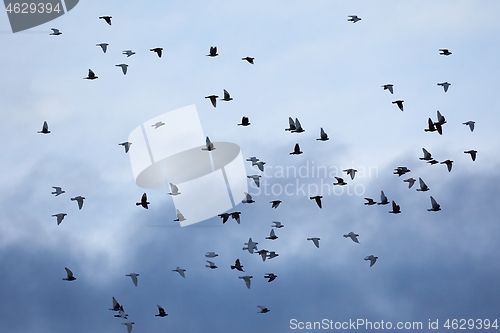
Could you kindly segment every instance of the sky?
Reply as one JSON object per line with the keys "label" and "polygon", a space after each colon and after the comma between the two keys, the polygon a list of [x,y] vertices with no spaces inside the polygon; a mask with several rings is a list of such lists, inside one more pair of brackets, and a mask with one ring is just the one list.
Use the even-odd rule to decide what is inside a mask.
{"label": "sky", "polygon": [[[80,1],[74,9],[55,20],[13,35],[6,14],[0,17],[1,67],[4,79],[0,81],[2,154],[0,215],[1,321],[5,332],[126,332],[125,320],[113,317],[111,300],[114,296],[134,323],[133,332],[189,331],[284,332],[300,330],[297,323],[367,321],[374,323],[422,323],[422,332],[437,320],[441,330],[447,319],[499,320],[499,217],[498,193],[500,158],[498,153],[499,103],[496,97],[499,80],[499,3],[464,1],[239,1],[141,1]],[[260,189],[248,178],[248,188],[256,203],[235,206],[241,213],[241,225],[231,219],[224,225],[218,216],[180,229],[172,199],[165,190],[142,189],[135,184],[129,156],[120,145],[137,126],[163,113],[195,104],[204,132],[212,141],[238,144],[244,158],[254,156],[266,162],[265,173],[245,161],[247,175],[262,175]],[[260,256],[241,250],[249,237],[280,256],[263,262]],[[364,206],[365,196],[379,201],[381,191],[401,206],[401,214],[389,214],[390,205]],[[435,122],[437,109],[446,117],[443,134],[423,132],[430,116]],[[227,89],[234,100],[213,106],[204,97]],[[453,169],[419,160],[425,147],[437,161],[454,160]],[[423,179],[431,190],[422,193],[402,181],[410,177]],[[306,132],[287,133],[288,117],[298,118]],[[214,270],[205,267],[207,251],[219,253]],[[277,240],[267,240],[273,220],[286,226],[276,230]],[[151,204],[148,211],[135,205],[145,191]],[[397,166],[407,166],[412,172],[400,177],[392,173]],[[441,206],[441,211],[429,213],[431,194]],[[359,234],[359,245],[342,236],[352,231]],[[239,257],[246,273],[229,269]],[[79,195],[86,197],[82,210],[70,198]],[[349,185],[333,187],[334,176],[343,177]],[[359,170],[353,181],[343,171],[349,167]],[[83,80],[90,68],[100,77],[96,80]],[[68,266],[77,279],[62,282]],[[238,276],[253,275],[250,290]],[[219,57],[207,57],[210,46],[218,46]],[[48,122],[51,134],[39,134],[44,120]],[[371,268],[364,258],[373,254],[379,258]],[[323,195],[321,210],[309,196]],[[318,141],[321,126],[329,136],[329,141]],[[251,119],[248,127],[237,126],[243,115]],[[186,279],[171,271],[178,266],[186,270]],[[61,186],[66,193],[56,197],[51,186]],[[68,213],[59,226],[52,214]],[[269,284],[263,276],[272,272],[279,277]],[[137,288],[126,274],[139,273]],[[169,316],[155,317],[158,303]],[[162,59],[148,50],[163,46]],[[289,155],[297,142],[304,154]],[[476,122],[473,133],[462,123],[471,120]],[[404,112],[390,102],[404,99]],[[437,83],[446,81],[452,84],[446,93]],[[283,200],[278,209],[271,209],[270,200]],[[112,15],[111,27],[97,17]],[[348,15],[359,15],[361,22],[347,22]],[[309,237],[321,237],[319,249],[315,247]],[[115,64],[129,64],[127,76]],[[478,150],[476,162],[464,150]],[[452,56],[438,55],[441,48],[450,49]],[[247,56],[256,58],[253,66],[240,58]],[[394,95],[380,86],[394,84]],[[260,315],[258,305],[266,306],[271,311]],[[51,28],[59,28],[63,35],[51,36]],[[131,49],[137,53],[128,58],[121,51]],[[110,43],[106,54],[97,43]]]}

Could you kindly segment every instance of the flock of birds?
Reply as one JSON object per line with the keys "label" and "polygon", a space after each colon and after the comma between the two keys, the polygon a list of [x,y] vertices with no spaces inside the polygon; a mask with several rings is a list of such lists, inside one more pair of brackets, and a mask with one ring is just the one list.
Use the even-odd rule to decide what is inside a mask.
{"label": "flock of birds", "polygon": [[[257,248],[258,243],[249,238],[242,248],[252,254],[259,254],[263,261],[280,256],[276,252]],[[380,202],[367,197],[364,205],[383,205],[392,204],[392,210],[388,213],[397,214],[402,212],[401,207],[393,199],[390,203],[383,190],[380,192]],[[437,122],[428,117],[426,132],[437,132],[442,135],[444,126],[447,122],[441,112],[437,110]],[[438,163],[446,165],[450,173],[452,169],[453,161],[449,159],[440,162],[434,159],[431,153],[422,147],[423,155],[420,159],[432,165]],[[205,97],[215,109],[218,101],[232,101],[233,99],[228,91],[224,89],[222,98],[214,94]],[[298,118],[289,117],[289,127],[284,130],[292,133],[304,133],[304,129]],[[113,317],[129,319],[123,307],[113,296],[111,310],[118,313]],[[218,215],[224,225],[230,217],[240,224],[241,220],[241,212],[236,211],[232,212],[225,212]],[[275,230],[285,227],[281,222],[273,221],[269,235],[265,239],[273,241],[278,239]],[[263,172],[266,162],[262,161],[255,157],[250,157],[246,160]],[[207,135],[205,144],[202,150],[210,152],[217,149]],[[150,203],[145,192],[136,205],[147,209]],[[416,190],[420,192],[425,192],[431,190],[420,176],[418,182],[419,186]],[[234,264],[230,266],[231,270],[245,272],[244,267],[238,257]],[[401,166],[394,169],[394,174],[401,176],[412,171],[405,166]],[[69,199],[77,202],[79,211],[83,208],[85,197],[79,195]],[[434,198],[430,195],[431,207],[428,211],[440,211],[441,207]],[[242,275],[237,278],[244,280],[247,289],[251,288],[252,275]],[[351,231],[343,235],[359,245],[358,234]],[[62,212],[52,215],[60,225],[68,214]],[[77,279],[69,268],[65,267],[66,273],[65,281],[73,281]],[[177,185],[170,183],[170,196],[181,195]],[[350,179],[354,181],[357,170],[351,168],[343,170]],[[328,134],[320,127],[318,141],[329,141]],[[254,174],[246,176],[259,187],[261,175]],[[314,200],[317,206],[322,209],[322,195],[315,195],[308,199]],[[300,144],[296,142],[290,155],[302,155]],[[211,57],[219,56],[217,46],[211,46],[209,52],[206,56]],[[309,237],[305,239],[312,242],[316,248],[320,248],[320,237]],[[342,177],[335,177],[336,181],[332,186],[344,186],[348,184]],[[370,262],[370,267],[376,263],[378,257],[372,254],[363,259]],[[46,120],[38,133],[47,134],[51,133]],[[163,307],[157,304],[158,312],[155,316],[164,317],[168,315]],[[391,102],[404,112],[404,100],[399,99]],[[138,286],[138,273],[125,274],[132,279],[133,285]],[[245,192],[245,198],[241,203],[248,204],[255,202],[250,194]],[[383,89],[394,95],[394,84],[383,84]],[[149,49],[161,59],[163,48],[157,47]],[[54,186],[52,194],[58,196],[66,192],[60,187]],[[172,272],[177,272],[182,278],[186,278],[186,269],[178,267]],[[90,68],[88,74],[84,79],[94,80],[99,78]],[[274,281],[278,276],[272,272],[264,275],[268,282]],[[402,181],[408,183],[408,188],[412,188],[417,180],[413,178],[407,178]],[[248,117],[244,116],[238,126],[247,126],[251,125]],[[437,86],[442,86],[446,94],[451,84],[448,82],[439,82]],[[132,142],[124,142],[118,144],[124,147],[127,154],[131,148]],[[470,154],[472,161],[476,160],[477,150],[468,150],[463,153]],[[272,209],[277,209],[283,201],[280,200],[270,201]],[[206,268],[217,269],[216,263],[210,260],[206,260]],[[475,121],[466,121],[464,123],[473,133],[475,126]],[[115,65],[121,68],[123,75],[127,74],[128,65],[123,63]],[[103,53],[107,53],[108,43],[100,43],[96,45],[102,49]],[[214,252],[208,252],[204,255],[209,259],[217,258],[218,254]],[[266,306],[258,305],[259,313],[266,313],[270,311]],[[438,54],[448,56],[452,54],[448,49],[440,49]],[[183,221],[187,218],[177,209],[177,221]],[[353,15],[348,17],[348,21],[355,23],[362,19]],[[131,333],[134,322],[128,321],[123,323]],[[100,16],[105,22],[111,26],[111,16]],[[254,58],[246,56],[241,59],[254,65]],[[53,28],[51,35],[57,36],[63,34],[60,30]],[[124,50],[123,54],[129,57],[136,53],[131,50]],[[151,125],[156,129],[166,124],[161,121]]]}

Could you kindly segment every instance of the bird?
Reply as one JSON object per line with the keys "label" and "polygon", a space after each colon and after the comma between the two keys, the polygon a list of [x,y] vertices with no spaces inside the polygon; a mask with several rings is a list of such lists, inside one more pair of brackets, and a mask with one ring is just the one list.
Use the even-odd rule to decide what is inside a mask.
{"label": "bird", "polygon": [[58,225],[62,222],[64,218],[67,214],[65,213],[60,213],[52,215],[52,217],[57,217],[57,223]]}
{"label": "bird", "polygon": [[125,313],[123,306],[120,306],[120,309],[118,310],[118,314],[114,315],[114,317],[126,319],[128,319],[128,314]]}
{"label": "bird", "polygon": [[210,140],[208,136],[206,138],[206,143],[205,148],[202,148],[202,150],[208,151],[212,151],[216,149],[213,144]]}
{"label": "bird", "polygon": [[447,49],[439,49],[440,53],[440,55],[444,55],[447,56],[453,54]]}
{"label": "bird", "polygon": [[51,187],[55,189],[55,191],[50,193],[53,194],[56,196],[58,196],[59,195],[67,192],[63,191],[61,187]]}
{"label": "bird", "polygon": [[344,234],[343,237],[347,238],[351,238],[355,243],[359,243],[358,239],[356,238],[359,237],[359,234],[355,234],[355,233],[351,231],[351,232],[347,233],[349,234]]}
{"label": "bird", "polygon": [[397,101],[393,101],[392,104],[396,104],[402,112],[403,110],[403,104],[404,100],[395,100]]}
{"label": "bird", "polygon": [[274,240],[278,238],[279,237],[275,235],[274,229],[271,229],[270,234],[270,236],[269,237],[265,237],[265,239],[267,239]]}
{"label": "bird", "polygon": [[279,200],[274,200],[270,202],[272,205],[271,209],[272,208],[274,208],[274,209],[278,208],[278,207],[281,203],[283,201]]}
{"label": "bird", "polygon": [[207,252],[205,255],[205,257],[210,258],[214,258],[218,256],[218,254],[214,252]]}
{"label": "bird", "polygon": [[278,276],[273,273],[266,273],[268,274],[264,275],[264,278],[270,279],[267,281],[270,282],[274,281],[277,277]]}
{"label": "bird", "polygon": [[268,254],[268,258],[267,256],[268,259],[272,259],[280,255],[278,254],[274,251],[270,251]]}
{"label": "bird", "polygon": [[392,174],[398,174],[398,176],[404,175],[405,174],[409,172],[411,172],[411,170],[410,170],[406,167],[396,167],[398,168],[394,169],[394,173]]}
{"label": "bird", "polygon": [[258,252],[255,252],[260,255],[263,261],[265,261],[267,257],[267,255],[269,252],[269,251],[265,249],[261,249],[263,250],[259,250]]}
{"label": "bird", "polygon": [[123,74],[126,75],[128,66],[127,64],[118,64],[114,66],[121,67]]}
{"label": "bird", "polygon": [[96,76],[94,72],[90,69],[89,70],[88,76],[83,79],[86,79],[93,80],[98,78],[98,76]]}
{"label": "bird", "polygon": [[473,121],[466,121],[468,122],[464,122],[463,125],[465,125],[469,126],[471,132],[475,131],[474,130],[474,126],[475,122]]}
{"label": "bird", "polygon": [[100,16],[99,19],[104,19],[110,26],[111,24],[111,20],[112,16]]}
{"label": "bird", "polygon": [[146,209],[148,209],[148,205],[151,203],[147,201],[147,195],[148,194],[144,193],[141,198],[141,201],[136,203],[137,206],[139,206],[139,205]]}
{"label": "bird", "polygon": [[356,22],[361,20],[362,19],[355,15],[349,15],[348,21],[355,23],[356,23]]}
{"label": "bird", "polygon": [[228,219],[231,214],[227,213],[221,213],[223,214],[218,214],[218,216],[222,218],[223,222],[223,224],[227,222]]}
{"label": "bird", "polygon": [[[446,123],[445,117],[443,116],[442,115],[438,109],[437,114],[438,121],[433,124],[436,125],[442,125]],[[439,132],[439,128],[437,128],[438,130]],[[441,132],[440,134],[442,134]]]}
{"label": "bird", "polygon": [[452,166],[453,161],[448,159],[444,161],[439,164],[446,164],[448,171],[451,172]]}
{"label": "bird", "polygon": [[46,121],[44,121],[42,128],[42,130],[37,132],[38,133],[47,134],[51,133],[48,128],[48,125]]}
{"label": "bird", "polygon": [[294,151],[289,153],[291,155],[299,155],[303,153],[300,149],[299,145],[297,142],[294,147]]}
{"label": "bird", "polygon": [[73,281],[77,279],[74,277],[73,273],[69,268],[65,267],[66,273],[67,273],[67,277],[66,278],[62,278],[62,280],[69,281]]}
{"label": "bird", "polygon": [[239,225],[240,223],[240,218],[241,212],[231,212],[230,214],[231,218],[236,220]]}
{"label": "bird", "polygon": [[218,268],[218,266],[216,266],[214,262],[210,261],[207,260],[208,264],[209,265],[204,265],[209,268],[214,269]]}
{"label": "bird", "polygon": [[154,48],[150,49],[150,51],[155,52],[158,56],[160,59],[162,55],[162,52],[163,48],[157,47],[158,48]]}
{"label": "bird", "polygon": [[414,184],[417,181],[413,178],[409,178],[405,180],[402,181],[404,182],[408,182],[409,186],[408,184],[408,188],[411,188]]}
{"label": "bird", "polygon": [[305,131],[302,127],[299,120],[297,119],[299,118],[295,118],[295,129],[293,129],[292,128],[291,133],[301,133]]}
{"label": "bird", "polygon": [[381,191],[381,201],[376,204],[379,205],[384,205],[389,203],[389,202],[383,191]]}
{"label": "bird", "polygon": [[344,178],[337,177],[333,177],[336,178],[337,182],[338,183],[333,183],[333,185],[341,185],[339,186],[347,185],[347,183],[342,179]]}
{"label": "bird", "polygon": [[104,54],[105,53],[106,53],[108,45],[110,44],[107,43],[99,43],[101,44],[96,44],[96,46],[100,46]]}
{"label": "bird", "polygon": [[419,182],[420,188],[415,190],[419,191],[428,191],[429,189],[429,188],[421,178],[419,176]]}
{"label": "bird", "polygon": [[258,158],[254,157],[250,157],[245,160],[248,161],[252,162],[252,165],[256,165],[254,164],[256,163],[260,160]]}
{"label": "bird", "polygon": [[401,213],[400,206],[396,204],[394,200],[392,202],[392,211],[389,211],[389,213],[393,213],[396,214]]}
{"label": "bird", "polygon": [[240,126],[248,126],[252,123],[249,122],[249,118],[245,116],[243,116],[241,121],[242,122],[237,125]]}
{"label": "bird", "polygon": [[318,249],[319,247],[319,242],[320,238],[318,237],[313,237],[311,238],[307,238],[307,240],[311,240]]}
{"label": "bird", "polygon": [[169,315],[165,312],[164,308],[159,305],[157,305],[159,313],[157,314],[155,314],[155,316],[162,317],[168,316]]}
{"label": "bird", "polygon": [[370,267],[374,265],[378,258],[379,257],[377,257],[373,255],[370,255],[366,257],[365,256],[364,260],[370,260]]}
{"label": "bird", "polygon": [[444,88],[444,92],[447,92],[448,89],[451,84],[448,82],[445,82],[441,83],[437,83],[438,86],[442,86]]}
{"label": "bird", "polygon": [[263,161],[259,161],[254,164],[254,162],[252,165],[257,165],[257,167],[258,167],[260,171],[264,172],[264,165],[267,163]]}
{"label": "bird", "polygon": [[205,97],[205,98],[209,99],[215,109],[216,106],[216,104],[217,98],[220,96],[214,95],[210,95]]}
{"label": "bird", "polygon": [[291,131],[296,130],[295,122],[292,117],[289,117],[289,128],[285,129],[285,131]]}
{"label": "bird", "polygon": [[424,129],[425,132],[431,132],[438,131],[438,133],[442,134],[442,130],[441,125],[437,124],[436,126],[430,117],[429,119],[428,117],[428,128]]}
{"label": "bird", "polygon": [[242,58],[242,60],[246,60],[248,63],[253,64],[254,64],[254,59],[256,58],[251,57],[247,57],[249,56]]}
{"label": "bird", "polygon": [[234,99],[230,96],[230,95],[227,90],[224,89],[223,91],[224,93],[224,97],[220,100],[226,101],[230,101]]}
{"label": "bird", "polygon": [[154,129],[157,129],[162,126],[166,124],[165,123],[161,121],[157,122],[156,123],[151,125],[151,127],[154,127]]}
{"label": "bird", "polygon": [[121,53],[128,56],[126,57],[129,57],[135,54],[136,54],[136,53],[130,50],[125,50]]}
{"label": "bird", "polygon": [[246,197],[243,201],[242,199],[242,203],[252,203],[256,202],[252,199],[252,197],[249,193],[245,192],[244,193]]}
{"label": "bird", "polygon": [[136,323],[132,322],[125,322],[127,323],[122,323],[122,324],[127,326],[127,332],[130,333],[131,333],[132,329],[132,325]]}
{"label": "bird", "polygon": [[430,153],[424,148],[422,148],[424,155],[425,156],[418,159],[422,160],[426,160],[428,161],[432,160],[432,156],[431,153]]}
{"label": "bird", "polygon": [[284,226],[281,222],[277,221],[273,221],[271,222],[275,225],[272,225],[272,227],[279,228],[285,227]]}
{"label": "bird", "polygon": [[467,150],[469,151],[464,151],[464,153],[470,154],[470,155],[472,159],[472,161],[475,161],[476,160],[476,156],[477,152],[476,150]]}
{"label": "bird", "polygon": [[363,198],[368,201],[363,204],[365,205],[373,205],[377,203],[371,198]]}
{"label": "bird", "polygon": [[131,274],[127,274],[125,275],[131,277],[132,281],[135,286],[137,286],[138,281],[137,276],[139,276],[139,274],[135,273],[129,273]]}
{"label": "bird", "polygon": [[350,168],[351,169],[346,169],[342,171],[347,173],[347,175],[350,175],[352,180],[354,179],[355,175],[355,174],[357,171],[357,170]]}
{"label": "bird", "polygon": [[208,53],[206,56],[213,57],[218,56],[217,50],[217,46],[211,46],[210,49],[209,55]]}
{"label": "bird", "polygon": [[440,163],[436,160],[434,159],[433,159],[427,162],[428,163],[432,165]]}
{"label": "bird", "polygon": [[386,85],[382,85],[382,86],[384,90],[388,90],[392,95],[393,93],[393,84],[384,84]]}
{"label": "bird", "polygon": [[231,270],[237,269],[239,271],[244,272],[243,267],[241,264],[239,259],[236,259],[235,262],[235,264],[230,266],[231,268]]}
{"label": "bird", "polygon": [[79,209],[80,210],[82,209],[84,200],[85,200],[85,197],[79,196],[77,196],[73,198],[70,198],[71,201],[77,201]]}
{"label": "bird", "polygon": [[50,33],[50,35],[59,35],[63,34],[58,30],[60,29],[52,28],[50,29],[54,32]]}
{"label": "bird", "polygon": [[115,311],[119,311],[122,306],[118,303],[114,297],[112,297],[113,308],[109,308],[109,310]]}
{"label": "bird", "polygon": [[243,279],[245,282],[247,288],[250,289],[251,284],[251,280],[250,279],[254,277],[252,276],[244,275],[246,276],[239,276],[239,279]]}
{"label": "bird", "polygon": [[441,210],[440,206],[432,196],[430,196],[431,204],[432,207],[429,209],[426,210],[428,211],[437,211]]}
{"label": "bird", "polygon": [[318,138],[315,140],[325,141],[329,140],[328,136],[324,131],[322,127],[320,129],[320,138]]}
{"label": "bird", "polygon": [[125,153],[129,153],[128,152],[132,143],[130,142],[124,142],[119,144],[117,144],[123,146],[125,149]]}
{"label": "bird", "polygon": [[244,249],[242,250],[246,250],[251,254],[255,253],[252,251],[256,250],[257,252],[257,246],[258,242],[253,242],[251,237],[248,241],[247,243],[243,243],[247,246],[242,248]]}
{"label": "bird", "polygon": [[177,218],[172,221],[181,222],[186,220],[186,219],[180,211],[179,209],[176,209],[176,214]]}
{"label": "bird", "polygon": [[260,312],[257,313],[266,313],[270,311],[267,307],[259,305],[256,307],[259,307],[260,311]]}
{"label": "bird", "polygon": [[169,183],[171,190],[170,194],[169,192],[168,194],[172,196],[176,196],[182,194],[179,191],[178,187],[175,185],[171,183]]}
{"label": "bird", "polygon": [[322,202],[321,200],[323,196],[316,195],[318,196],[314,196],[310,197],[310,200],[313,200],[313,198],[320,209],[322,208]]}
{"label": "bird", "polygon": [[179,267],[178,267],[174,270],[171,271],[178,272],[184,279],[185,277],[185,272],[186,270]]}

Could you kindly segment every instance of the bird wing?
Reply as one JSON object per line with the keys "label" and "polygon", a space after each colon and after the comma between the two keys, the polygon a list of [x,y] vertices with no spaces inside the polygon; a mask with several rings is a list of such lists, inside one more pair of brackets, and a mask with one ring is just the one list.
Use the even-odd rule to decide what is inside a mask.
{"label": "bird wing", "polygon": [[66,267],[65,268],[67,274],[67,278],[72,278],[73,276],[73,272],[69,269]]}
{"label": "bird wing", "polygon": [[138,281],[137,276],[136,274],[131,274],[128,276],[130,276],[135,286],[137,286]]}
{"label": "bird wing", "polygon": [[224,99],[229,99],[230,98],[230,94],[227,92],[228,91],[224,89]]}
{"label": "bird wing", "polygon": [[431,204],[433,209],[437,209],[441,207],[440,206],[432,196],[430,196]]}
{"label": "bird wing", "polygon": [[388,200],[383,191],[381,191],[381,202],[387,202],[387,200]]}

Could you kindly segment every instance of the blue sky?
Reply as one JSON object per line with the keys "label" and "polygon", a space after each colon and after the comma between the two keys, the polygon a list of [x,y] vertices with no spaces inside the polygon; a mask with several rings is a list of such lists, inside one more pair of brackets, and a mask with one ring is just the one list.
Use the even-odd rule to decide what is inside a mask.
{"label": "blue sky", "polygon": [[[67,15],[25,32],[11,34],[6,13],[0,21],[3,46],[0,58],[4,80],[0,82],[3,120],[0,127],[3,136],[1,185],[0,264],[2,268],[0,316],[6,332],[127,332],[122,319],[112,317],[111,299],[114,295],[135,323],[132,332],[181,331],[291,332],[290,321],[354,320],[422,322],[426,332],[428,320],[498,318],[499,235],[497,194],[500,181],[498,139],[499,29],[496,18],[500,4],[465,1],[357,1],[328,1],[178,2],[82,1]],[[223,226],[219,217],[181,229],[175,222],[175,207],[167,191],[142,189],[134,183],[129,157],[119,145],[140,124],[163,113],[195,103],[205,132],[213,141],[238,143],[245,158],[255,156],[268,163],[265,175],[245,161],[247,174],[263,174],[260,191],[248,182],[256,203],[237,206],[242,213],[240,226],[231,219]],[[241,249],[249,237],[280,256],[266,261]],[[402,214],[389,214],[390,206],[363,206],[365,196],[379,200],[380,190],[401,206]],[[354,180],[336,173],[349,184],[333,193],[334,171],[352,167],[361,171]],[[447,118],[442,134],[424,132],[429,117],[435,120],[437,109]],[[454,160],[453,170],[419,161],[424,146],[438,160]],[[402,181],[406,176],[424,179],[431,191],[419,193]],[[211,94],[221,95],[226,88],[235,100],[219,103],[215,109],[204,97]],[[286,132],[288,117],[299,118],[306,132],[298,134]],[[323,210],[307,197],[323,185]],[[266,240],[273,221],[281,221],[286,227],[276,230],[277,241]],[[207,251],[217,251],[216,270],[205,268]],[[145,190],[152,205],[147,211],[135,205]],[[441,205],[441,212],[428,212],[431,194]],[[229,270],[237,257],[242,261],[246,274]],[[412,172],[399,178],[392,172],[397,166],[407,166]],[[352,230],[360,235],[360,245],[341,236]],[[69,198],[79,195],[87,197],[82,211]],[[78,279],[72,282],[61,281],[68,266]],[[302,167],[303,175],[275,174],[279,169],[298,170]],[[380,258],[372,268],[363,258],[372,253]],[[62,212],[69,214],[59,226],[51,215]],[[169,317],[155,317],[157,303],[164,307]],[[100,77],[96,81],[83,80],[90,68]],[[250,291],[238,276],[253,275]],[[62,186],[66,193],[54,198],[51,186]],[[320,126],[329,134],[330,141],[318,141]],[[475,163],[463,151],[471,149],[479,151]],[[330,170],[327,176],[311,173],[316,166]],[[162,59],[148,50],[152,47],[164,47]],[[140,273],[138,287],[124,274]],[[51,135],[36,134],[47,120]],[[97,18],[103,15],[113,15],[112,27]],[[469,120],[477,121],[474,133],[461,123]],[[218,47],[219,57],[205,57],[213,45]],[[187,270],[185,280],[172,270],[179,266]],[[271,271],[279,277],[269,284],[263,276]],[[250,117],[250,127],[237,126],[243,116]],[[122,63],[130,65],[126,77],[116,65]],[[390,102],[404,99],[404,113]],[[299,142],[303,155],[288,155]],[[357,15],[363,19],[355,24],[347,21],[348,15]],[[436,83],[446,81],[452,84],[446,93]],[[259,304],[269,307],[270,313],[257,314]],[[60,28],[62,36],[49,36],[50,28]],[[269,201],[277,199],[284,201],[275,211]],[[447,48],[454,54],[440,57],[438,49]],[[394,83],[393,96],[380,86]],[[245,56],[256,57],[254,66],[240,59]],[[306,238],[321,237],[319,249]],[[106,55],[95,44],[110,43]],[[134,50],[137,54],[127,59],[122,50]],[[287,186],[293,194],[278,193]]]}

